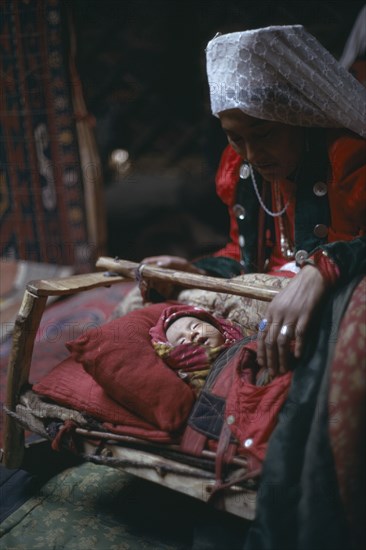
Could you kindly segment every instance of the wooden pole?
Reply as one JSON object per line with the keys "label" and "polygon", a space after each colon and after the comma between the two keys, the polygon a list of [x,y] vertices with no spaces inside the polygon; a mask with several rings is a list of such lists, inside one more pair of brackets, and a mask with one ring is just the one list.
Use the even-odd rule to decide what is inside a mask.
{"label": "wooden pole", "polygon": [[[14,411],[19,400],[19,395],[23,387],[28,381],[32,354],[36,335],[46,303],[48,297],[38,297],[26,291],[24,295],[22,304],[14,326],[12,351],[9,359],[7,388],[6,405],[9,410]],[[19,425],[15,419],[5,414],[4,423],[4,463],[7,468],[20,468],[23,459],[24,447],[24,429]]]}
{"label": "wooden pole", "polygon": [[141,278],[148,279],[161,280],[176,285],[180,285],[186,288],[196,288],[210,291],[227,293],[243,297],[248,297],[269,302],[277,295],[278,290],[274,289],[265,288],[258,286],[245,284],[245,281],[238,281],[234,279],[226,279],[161,268],[155,266],[106,257],[100,257],[96,264],[97,268],[103,268],[116,273],[121,274],[127,278],[136,279],[137,273]]}

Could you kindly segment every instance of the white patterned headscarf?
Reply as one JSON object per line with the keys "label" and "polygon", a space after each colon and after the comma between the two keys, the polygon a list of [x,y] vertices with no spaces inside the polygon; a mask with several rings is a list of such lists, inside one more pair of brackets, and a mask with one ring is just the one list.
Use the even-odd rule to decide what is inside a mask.
{"label": "white patterned headscarf", "polygon": [[229,109],[238,108],[250,116],[291,125],[311,127],[342,127],[347,128],[366,138],[366,89],[310,34],[300,25],[292,26],[275,26],[217,36],[208,43],[206,51],[207,59],[207,71],[210,90],[211,106],[214,115]]}

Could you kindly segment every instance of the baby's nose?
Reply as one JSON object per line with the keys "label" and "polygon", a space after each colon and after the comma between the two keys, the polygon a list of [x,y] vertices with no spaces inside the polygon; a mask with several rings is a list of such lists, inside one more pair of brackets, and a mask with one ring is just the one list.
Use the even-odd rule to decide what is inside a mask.
{"label": "baby's nose", "polygon": [[206,339],[206,337],[202,330],[194,330],[196,331],[192,331],[192,337],[191,342],[193,343],[200,344],[205,343]]}
{"label": "baby's nose", "polygon": [[190,332],[189,337],[189,341],[192,343],[196,342],[199,339],[200,335],[199,331],[196,329],[192,329]]}

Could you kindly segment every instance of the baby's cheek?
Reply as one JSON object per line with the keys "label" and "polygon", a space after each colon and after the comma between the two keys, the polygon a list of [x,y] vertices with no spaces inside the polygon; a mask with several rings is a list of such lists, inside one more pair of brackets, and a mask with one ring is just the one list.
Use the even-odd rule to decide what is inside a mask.
{"label": "baby's cheek", "polygon": [[219,345],[224,344],[225,340],[223,336],[219,331],[213,338],[214,342],[216,346]]}

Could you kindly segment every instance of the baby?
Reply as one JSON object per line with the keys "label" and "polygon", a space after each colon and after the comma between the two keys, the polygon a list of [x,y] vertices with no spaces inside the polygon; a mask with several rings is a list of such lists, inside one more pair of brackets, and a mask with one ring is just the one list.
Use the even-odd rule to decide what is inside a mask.
{"label": "baby", "polygon": [[241,329],[233,323],[227,320],[215,317],[204,309],[186,305],[172,305],[165,308],[156,325],[150,329],[150,334],[155,351],[172,369],[176,370],[178,375],[189,383],[194,390],[198,394],[203,385],[213,361],[222,351],[243,337]]}

